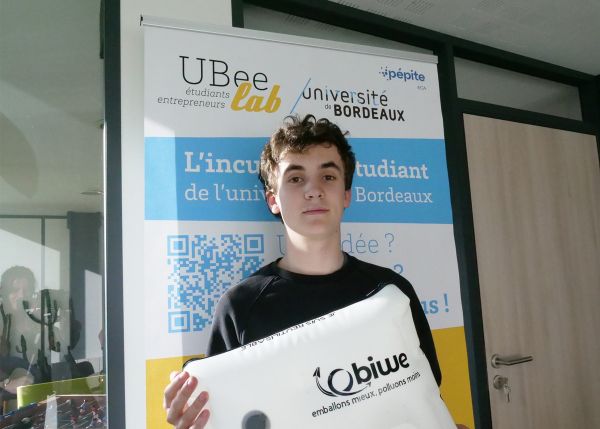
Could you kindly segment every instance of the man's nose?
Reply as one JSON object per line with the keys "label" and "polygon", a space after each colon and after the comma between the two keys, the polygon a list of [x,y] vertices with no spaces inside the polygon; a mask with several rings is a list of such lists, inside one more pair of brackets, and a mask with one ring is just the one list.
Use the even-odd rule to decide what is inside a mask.
{"label": "man's nose", "polygon": [[305,192],[305,198],[308,199],[321,198],[324,196],[323,189],[317,184],[309,182],[306,187]]}

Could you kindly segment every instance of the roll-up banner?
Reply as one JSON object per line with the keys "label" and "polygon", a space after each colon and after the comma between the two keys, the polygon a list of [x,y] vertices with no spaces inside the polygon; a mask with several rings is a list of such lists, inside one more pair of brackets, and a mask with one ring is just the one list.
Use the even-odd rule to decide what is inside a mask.
{"label": "roll-up banner", "polygon": [[282,224],[267,211],[261,184],[257,179],[259,155],[263,145],[287,115],[294,114],[328,118],[347,131],[357,160],[351,203],[343,218],[341,244],[344,251],[366,261],[393,269],[413,283],[432,329],[443,376],[441,392],[456,422],[474,428],[452,217],[436,62],[433,56],[254,31],[204,26],[144,17],[145,57],[144,79],[145,91],[145,169],[144,280],[147,428],[167,428],[161,398],[170,371],[180,369],[183,361],[205,353],[214,309],[224,292],[263,265],[286,254]]}

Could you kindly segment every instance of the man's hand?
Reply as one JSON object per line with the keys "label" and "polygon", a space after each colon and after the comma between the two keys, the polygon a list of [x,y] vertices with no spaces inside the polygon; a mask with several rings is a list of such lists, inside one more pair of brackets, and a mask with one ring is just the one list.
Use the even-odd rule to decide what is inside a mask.
{"label": "man's hand", "polygon": [[163,407],[167,413],[167,422],[173,425],[177,429],[203,429],[207,422],[210,414],[208,409],[203,409],[208,400],[208,393],[204,391],[195,399],[191,405],[187,405],[188,400],[198,384],[198,380],[194,377],[190,377],[187,372],[172,372],[170,376],[171,383],[165,389],[164,394]]}

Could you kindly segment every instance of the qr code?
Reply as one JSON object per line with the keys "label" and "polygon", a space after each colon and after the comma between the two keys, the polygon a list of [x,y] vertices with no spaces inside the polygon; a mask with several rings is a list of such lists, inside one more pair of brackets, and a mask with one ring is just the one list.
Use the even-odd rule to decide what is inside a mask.
{"label": "qr code", "polygon": [[206,235],[167,235],[167,263],[170,269],[168,279],[168,333],[177,333],[202,331],[211,323],[217,302],[227,289],[257,270],[264,263],[264,234],[223,234],[214,236]]}

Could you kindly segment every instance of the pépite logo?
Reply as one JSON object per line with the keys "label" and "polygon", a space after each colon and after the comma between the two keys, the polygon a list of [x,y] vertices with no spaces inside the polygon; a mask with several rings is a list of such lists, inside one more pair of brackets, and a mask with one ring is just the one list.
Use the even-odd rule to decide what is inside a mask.
{"label": "p\u00e9pite logo", "polygon": [[420,82],[424,82],[426,79],[425,75],[415,70],[411,69],[410,71],[404,70],[400,67],[396,69],[390,69],[386,66],[385,68],[381,67],[379,74],[381,75],[389,81],[392,80],[399,80],[404,82],[413,81]]}

